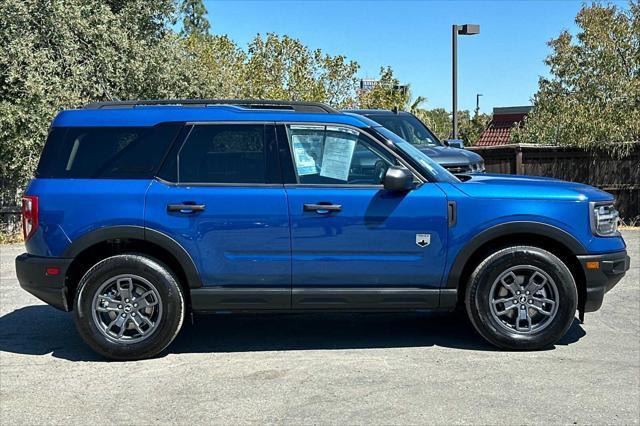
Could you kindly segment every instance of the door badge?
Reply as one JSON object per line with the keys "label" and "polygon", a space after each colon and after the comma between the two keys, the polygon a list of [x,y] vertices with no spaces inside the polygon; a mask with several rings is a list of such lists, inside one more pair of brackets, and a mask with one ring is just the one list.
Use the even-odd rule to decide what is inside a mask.
{"label": "door badge", "polygon": [[416,244],[421,247],[423,248],[429,245],[430,244],[431,236],[430,234],[416,234]]}

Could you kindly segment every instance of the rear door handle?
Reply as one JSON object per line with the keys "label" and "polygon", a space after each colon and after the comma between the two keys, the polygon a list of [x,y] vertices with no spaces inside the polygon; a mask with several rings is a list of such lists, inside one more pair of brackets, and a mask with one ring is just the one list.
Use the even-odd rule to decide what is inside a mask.
{"label": "rear door handle", "polygon": [[314,211],[321,214],[325,214],[331,212],[341,211],[342,205],[321,202],[316,204],[303,204],[303,211],[307,212]]}
{"label": "rear door handle", "polygon": [[200,212],[205,210],[205,204],[170,204],[166,206],[168,212],[176,212],[187,213]]}

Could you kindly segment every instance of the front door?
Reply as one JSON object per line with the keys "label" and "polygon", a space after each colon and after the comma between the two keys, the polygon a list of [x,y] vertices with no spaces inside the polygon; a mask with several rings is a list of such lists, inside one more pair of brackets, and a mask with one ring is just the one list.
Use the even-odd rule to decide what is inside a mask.
{"label": "front door", "polygon": [[147,193],[145,219],[148,228],[165,233],[185,248],[195,263],[203,284],[198,302],[207,304],[197,308],[218,310],[233,309],[281,309],[290,307],[291,265],[288,207],[279,169],[274,126],[258,124],[203,124],[193,126],[183,144],[170,153],[160,174],[163,179],[153,181]]}
{"label": "front door", "polygon": [[446,258],[447,214],[446,196],[435,183],[418,183],[413,191],[405,192],[386,191],[380,183],[386,170],[390,165],[402,165],[400,159],[376,141],[357,129],[347,127],[326,125],[288,125],[282,135],[286,137],[296,182],[285,185],[291,218],[292,276],[292,306],[301,309],[383,309],[430,308],[438,306],[439,288]]}

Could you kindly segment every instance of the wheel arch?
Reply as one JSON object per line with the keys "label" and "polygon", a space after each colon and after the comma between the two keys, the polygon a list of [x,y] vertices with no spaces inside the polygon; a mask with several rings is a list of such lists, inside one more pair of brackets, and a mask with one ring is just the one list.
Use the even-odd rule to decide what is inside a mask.
{"label": "wheel arch", "polygon": [[66,294],[68,306],[72,307],[78,283],[86,271],[97,262],[107,257],[124,253],[137,253],[147,255],[160,261],[168,266],[176,275],[184,291],[186,300],[190,306],[190,289],[202,287],[202,283],[195,263],[186,250],[172,238],[161,232],[139,226],[115,226],[97,229],[75,240],[65,251],[63,257],[73,259],[66,272]]}
{"label": "wheel arch", "polygon": [[583,309],[586,293],[586,277],[576,256],[587,253],[585,247],[574,237],[565,231],[552,225],[536,222],[510,222],[491,227],[477,235],[462,248],[456,257],[449,272],[444,289],[457,292],[457,303],[463,303],[468,280],[475,267],[492,252],[511,245],[530,245],[549,251],[561,259],[570,270],[576,282],[579,299],[578,306],[581,311]]}

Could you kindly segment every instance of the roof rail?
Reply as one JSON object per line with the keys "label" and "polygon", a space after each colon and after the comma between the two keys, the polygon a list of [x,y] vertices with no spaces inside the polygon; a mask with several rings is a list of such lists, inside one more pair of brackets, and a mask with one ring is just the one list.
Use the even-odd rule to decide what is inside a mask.
{"label": "roof rail", "polygon": [[119,101],[97,102],[90,103],[84,106],[84,109],[107,109],[124,108],[140,106],[162,105],[185,106],[233,105],[251,109],[266,109],[289,110],[298,112],[319,113],[338,113],[340,112],[325,104],[318,102],[290,101],[278,100],[262,100],[220,99],[165,99],[161,100],[133,100]]}

